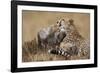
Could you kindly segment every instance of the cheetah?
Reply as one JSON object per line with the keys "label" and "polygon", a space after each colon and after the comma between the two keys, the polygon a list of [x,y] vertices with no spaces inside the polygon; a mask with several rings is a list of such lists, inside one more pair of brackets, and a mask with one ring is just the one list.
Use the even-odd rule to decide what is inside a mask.
{"label": "cheetah", "polygon": [[[64,29],[66,33],[66,36],[60,44],[59,48],[55,50],[54,49],[50,50],[49,49],[49,53],[57,54],[60,55],[68,57],[70,56],[70,58],[74,58],[72,57],[75,56],[79,59],[89,59],[90,57],[90,48],[89,44],[90,44],[88,40],[87,40],[81,35],[80,34],[74,24],[74,20],[72,19],[71,19],[66,23],[64,19],[63,19],[59,22],[62,23],[63,23]],[[60,27],[62,26],[61,24]]]}

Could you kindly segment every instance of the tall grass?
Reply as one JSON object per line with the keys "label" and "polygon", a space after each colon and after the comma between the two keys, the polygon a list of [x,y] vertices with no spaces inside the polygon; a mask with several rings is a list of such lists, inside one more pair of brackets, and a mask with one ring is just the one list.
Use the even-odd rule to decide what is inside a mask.
{"label": "tall grass", "polygon": [[50,54],[47,52],[48,50],[44,48],[40,48],[38,45],[38,43],[36,39],[35,39],[31,41],[29,41],[24,43],[22,49],[22,60],[23,62],[27,62],[40,61],[47,61],[60,60],[66,60],[66,58],[62,56],[58,55]]}

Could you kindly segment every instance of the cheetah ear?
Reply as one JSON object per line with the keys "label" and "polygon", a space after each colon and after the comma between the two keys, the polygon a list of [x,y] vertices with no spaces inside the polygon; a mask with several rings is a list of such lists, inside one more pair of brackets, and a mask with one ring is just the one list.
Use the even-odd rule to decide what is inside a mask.
{"label": "cheetah ear", "polygon": [[70,19],[69,22],[69,24],[74,24],[74,20],[72,19]]}

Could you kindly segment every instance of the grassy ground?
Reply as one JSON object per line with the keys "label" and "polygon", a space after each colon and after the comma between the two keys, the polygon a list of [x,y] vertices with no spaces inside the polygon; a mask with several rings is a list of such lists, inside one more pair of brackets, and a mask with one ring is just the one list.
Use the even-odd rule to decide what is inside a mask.
{"label": "grassy ground", "polygon": [[84,59],[89,59],[85,56],[81,57],[77,56],[74,55],[68,58],[65,57],[60,55],[51,54],[47,52],[48,50],[49,49],[40,48],[38,47],[38,43],[35,38],[34,40],[27,42],[24,43],[22,50],[22,61],[25,62],[31,62],[35,61],[33,62],[38,61],[53,61],[66,60],[71,60]]}
{"label": "grassy ground", "polygon": [[39,48],[38,46],[38,42],[37,44],[36,40],[33,40],[29,42],[25,42],[23,46],[22,53],[22,61],[25,62],[39,61],[47,61],[60,60],[65,60],[68,58],[58,55],[50,54],[47,52],[48,50],[43,48]]}

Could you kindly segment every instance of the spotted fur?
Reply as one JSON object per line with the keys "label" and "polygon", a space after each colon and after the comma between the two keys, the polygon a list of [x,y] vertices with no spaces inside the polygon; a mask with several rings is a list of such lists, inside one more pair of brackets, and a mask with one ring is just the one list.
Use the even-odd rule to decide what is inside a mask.
{"label": "spotted fur", "polygon": [[[63,21],[63,25],[66,27],[64,27],[66,34],[66,36],[60,44],[60,47],[58,47],[62,49],[58,49],[56,50],[52,49],[48,52],[51,53],[59,55],[68,56],[66,55],[70,56],[68,55],[72,56],[75,55],[81,57],[89,58],[90,54],[90,52],[89,54],[90,50],[89,43],[90,45],[89,41],[88,41],[81,35],[80,34],[74,24],[74,21],[72,19],[68,21],[68,24],[64,23],[64,20],[61,20]],[[59,22],[61,23],[61,21]]]}

